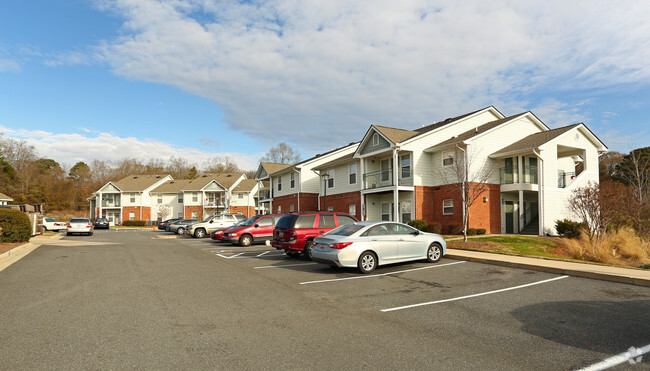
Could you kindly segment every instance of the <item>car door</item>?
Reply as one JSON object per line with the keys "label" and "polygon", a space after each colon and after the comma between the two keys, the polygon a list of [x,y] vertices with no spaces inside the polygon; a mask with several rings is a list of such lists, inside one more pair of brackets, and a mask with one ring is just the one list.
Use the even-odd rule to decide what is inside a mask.
{"label": "car door", "polygon": [[275,227],[273,220],[273,217],[261,217],[256,223],[253,235],[254,241],[264,241],[273,239],[273,231]]}
{"label": "car door", "polygon": [[392,223],[390,226],[391,231],[395,234],[398,245],[398,259],[406,259],[404,260],[422,258],[426,255],[426,248],[429,246],[424,246],[426,241],[422,238],[423,236],[415,229],[407,225]]}
{"label": "car door", "polygon": [[390,230],[387,224],[380,224],[370,228],[367,232],[364,233],[368,239],[368,243],[377,254],[380,262],[388,262],[396,260],[398,257],[398,242],[396,237]]}

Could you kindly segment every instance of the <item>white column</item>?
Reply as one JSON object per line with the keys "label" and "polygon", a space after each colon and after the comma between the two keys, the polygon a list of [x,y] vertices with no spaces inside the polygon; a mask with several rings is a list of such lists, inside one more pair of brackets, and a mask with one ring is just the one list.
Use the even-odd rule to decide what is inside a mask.
{"label": "white column", "polygon": [[398,179],[398,163],[397,148],[393,148],[393,164],[392,168],[393,176],[393,204],[394,202],[393,211],[393,221],[400,222],[399,215],[399,202]]}
{"label": "white column", "polygon": [[524,226],[520,224],[522,220],[522,216],[523,216],[525,211],[524,206],[524,201],[523,190],[520,189],[518,193],[519,193],[519,210],[518,214],[519,218],[516,224],[519,230],[515,232],[519,233],[521,229]]}
{"label": "white column", "polygon": [[360,211],[361,215],[359,217],[360,220],[364,221],[366,220],[365,213],[365,198],[363,194],[361,194],[361,192],[364,188],[365,184],[364,176],[365,172],[365,159],[361,158],[359,162],[359,172],[360,176],[359,179],[360,187],[359,185],[360,197]]}

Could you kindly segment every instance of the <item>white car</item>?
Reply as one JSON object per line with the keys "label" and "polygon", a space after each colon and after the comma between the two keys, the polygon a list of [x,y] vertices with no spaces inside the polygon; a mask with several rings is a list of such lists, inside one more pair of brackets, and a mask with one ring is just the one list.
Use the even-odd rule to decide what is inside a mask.
{"label": "white car", "polygon": [[45,217],[44,219],[43,217],[43,223],[42,223],[44,231],[56,231],[65,230],[67,226],[65,222],[59,222],[54,218]]}
{"label": "white car", "polygon": [[367,221],[348,224],[339,227],[321,236],[314,239],[315,244],[311,250],[311,259],[317,262],[340,267],[357,267],[361,273],[370,273],[379,265],[389,264],[417,260],[426,260],[430,262],[438,262],[446,253],[446,243],[440,235],[421,231],[402,223],[382,221]]}
{"label": "white car", "polygon": [[93,234],[93,225],[89,218],[72,218],[67,224],[66,231],[66,235],[71,235],[77,233],[91,235]]}

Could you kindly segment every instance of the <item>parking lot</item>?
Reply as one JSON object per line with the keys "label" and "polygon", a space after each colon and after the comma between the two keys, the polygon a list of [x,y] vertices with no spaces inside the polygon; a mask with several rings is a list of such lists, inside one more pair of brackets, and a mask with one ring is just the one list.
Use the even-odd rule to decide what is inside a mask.
{"label": "parking lot", "polygon": [[[182,238],[158,239],[164,232],[97,230],[93,237],[79,236],[64,237],[62,245],[42,246],[24,259],[0,274],[0,294],[5,298],[12,284],[25,285],[23,293],[8,301],[6,311],[40,317],[31,323],[39,329],[56,329],[63,323],[87,328],[82,333],[105,333],[99,338],[111,341],[93,341],[107,346],[100,359],[84,358],[84,365],[122,368],[129,362],[137,367],[246,368],[359,368],[578,369],[632,348],[650,344],[650,288],[444,258],[436,264],[420,262],[381,267],[369,275],[361,275],[354,270],[333,268],[301,258],[290,258],[269,246],[258,245],[242,248],[205,239]],[[39,337],[20,341],[38,343],[58,339],[68,343],[55,346],[66,354],[76,345],[95,355],[102,346],[93,348],[84,336],[58,336],[46,331]],[[2,344],[13,344],[31,326],[17,326],[6,317],[0,321]],[[3,350],[2,359],[14,366],[29,356],[15,348],[13,354]],[[85,309],[68,319],[52,312],[78,303]],[[624,364],[623,368],[648,369],[648,357],[640,364]],[[35,305],[32,289],[44,293]],[[133,351],[144,347],[154,354]],[[65,240],[77,246],[65,247]],[[105,313],[109,320],[96,314]]]}

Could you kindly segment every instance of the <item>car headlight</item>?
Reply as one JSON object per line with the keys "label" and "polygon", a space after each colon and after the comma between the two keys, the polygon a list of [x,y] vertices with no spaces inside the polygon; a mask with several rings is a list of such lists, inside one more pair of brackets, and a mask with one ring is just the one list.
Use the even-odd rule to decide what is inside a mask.
{"label": "car headlight", "polygon": [[237,235],[237,233],[229,233],[228,236],[231,237],[236,237]]}

